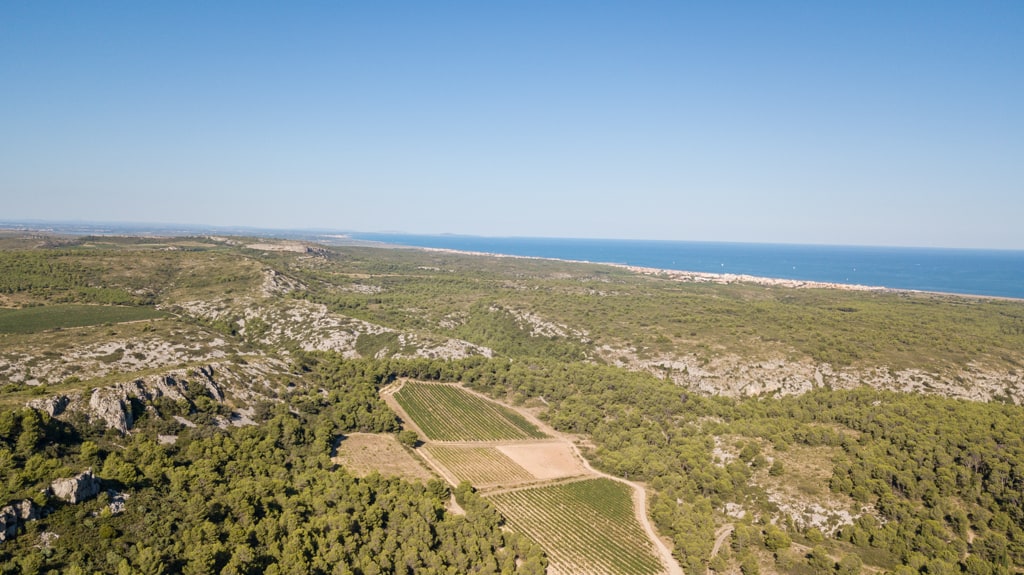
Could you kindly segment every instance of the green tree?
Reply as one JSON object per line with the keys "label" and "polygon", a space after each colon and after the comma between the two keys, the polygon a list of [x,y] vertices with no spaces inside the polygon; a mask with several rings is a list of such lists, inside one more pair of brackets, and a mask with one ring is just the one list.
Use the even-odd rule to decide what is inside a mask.
{"label": "green tree", "polygon": [[760,566],[757,557],[752,553],[747,552],[740,558],[740,570],[743,575],[760,575]]}
{"label": "green tree", "polygon": [[416,447],[420,441],[417,433],[412,430],[404,430],[397,433],[397,438],[400,443],[408,447]]}
{"label": "green tree", "polygon": [[773,524],[768,524],[764,530],[764,543],[766,548],[773,553],[789,548],[791,544],[791,538],[781,529]]}
{"label": "green tree", "polygon": [[819,545],[813,548],[807,555],[808,565],[815,575],[830,575],[834,569],[835,563],[829,554],[826,548]]}
{"label": "green tree", "polygon": [[863,563],[859,556],[852,554],[847,554],[842,557],[839,562],[837,571],[838,575],[860,575]]}

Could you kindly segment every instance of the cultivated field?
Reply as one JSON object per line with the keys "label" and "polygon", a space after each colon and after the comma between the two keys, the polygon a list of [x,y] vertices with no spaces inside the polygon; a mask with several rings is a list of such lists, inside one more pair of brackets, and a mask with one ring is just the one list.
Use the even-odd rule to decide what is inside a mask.
{"label": "cultivated field", "polygon": [[539,480],[549,480],[582,475],[590,473],[584,466],[581,457],[575,452],[570,444],[564,441],[550,442],[511,443],[497,446],[497,450],[525,469],[535,478]]}
{"label": "cultivated field", "polygon": [[458,481],[468,481],[476,487],[481,488],[496,485],[506,485],[537,480],[534,476],[521,466],[494,447],[451,446],[435,444],[423,447],[435,461],[446,468]]}
{"label": "cultivated field", "polygon": [[429,439],[437,441],[487,441],[536,439],[548,437],[521,415],[496,403],[484,399],[452,385],[406,382],[393,396]]}
{"label": "cultivated field", "polygon": [[[450,482],[468,481],[498,507],[512,529],[527,534],[543,547],[549,556],[548,573],[556,575],[637,575],[666,573],[666,567],[658,557],[672,564],[668,550],[656,547],[638,517],[644,514],[634,506],[634,486],[605,477],[588,468],[572,444],[553,431],[545,435],[542,423],[536,423],[514,410],[454,385],[404,381],[384,393],[394,399],[409,418],[429,438],[418,451]],[[682,573],[673,564],[670,573]],[[535,439],[523,436],[529,432]]]}
{"label": "cultivated field", "polygon": [[657,560],[652,544],[635,517],[630,486],[603,477],[545,487],[523,489],[494,494],[488,497],[499,509],[513,528],[525,532],[541,544],[548,553],[550,562],[548,572],[554,574],[606,573],[632,575],[664,573],[664,566]]}
{"label": "cultivated field", "polygon": [[0,333],[28,334],[56,328],[68,328],[160,318],[167,314],[149,307],[138,307],[71,304],[42,306],[19,309],[0,309]]}

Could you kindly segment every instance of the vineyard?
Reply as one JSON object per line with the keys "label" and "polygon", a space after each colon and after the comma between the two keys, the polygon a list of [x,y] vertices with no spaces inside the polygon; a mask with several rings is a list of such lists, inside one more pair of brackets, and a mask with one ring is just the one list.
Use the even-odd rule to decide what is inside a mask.
{"label": "vineyard", "polygon": [[31,307],[22,309],[0,309],[0,333],[25,334],[34,333],[46,330],[80,327],[109,323],[115,323],[154,319],[164,317],[165,313],[149,307],[73,304]]}
{"label": "vineyard", "polygon": [[552,574],[599,573],[634,575],[664,573],[664,568],[657,558],[651,543],[635,517],[630,487],[605,478],[565,483],[549,487],[526,489],[495,494],[489,498],[499,509],[513,528],[525,532],[542,545],[548,553],[550,562],[548,572]]}
{"label": "vineyard", "polygon": [[460,481],[468,481],[477,487],[499,484],[511,484],[535,480],[536,478],[520,465],[493,447],[470,447],[435,445],[428,444],[424,447],[435,460],[446,468]]}
{"label": "vineyard", "polygon": [[520,415],[498,404],[479,397],[455,386],[414,382],[406,382],[400,390],[394,394],[395,399],[429,439],[439,441],[489,441],[526,439],[547,437],[539,429]]}

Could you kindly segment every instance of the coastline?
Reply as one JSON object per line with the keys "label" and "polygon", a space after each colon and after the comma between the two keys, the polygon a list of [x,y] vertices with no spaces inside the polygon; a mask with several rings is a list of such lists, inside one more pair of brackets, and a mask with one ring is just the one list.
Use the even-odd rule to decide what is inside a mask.
{"label": "coastline", "polygon": [[534,256],[508,254],[416,246],[399,246],[424,251],[462,255],[535,260],[608,266],[618,268],[638,274],[665,277],[672,280],[690,283],[716,283],[720,284],[741,283],[798,288],[826,288],[859,291],[933,293],[944,295],[962,295],[960,294],[944,294],[940,292],[925,292],[914,290],[899,290],[882,286],[868,286],[864,285],[764,277],[740,274],[687,271],[648,267],[617,263]]}
{"label": "coastline", "polygon": [[655,276],[686,283],[714,283],[722,285],[734,283],[743,283],[797,289],[835,289],[839,290],[899,294],[914,294],[973,299],[1024,302],[1024,298],[919,290],[834,282],[825,282],[756,276],[744,274],[701,272],[637,266],[627,264],[535,256],[528,256],[509,254],[394,244],[389,244],[395,247],[461,255],[537,260],[608,266],[621,269],[642,275]]}

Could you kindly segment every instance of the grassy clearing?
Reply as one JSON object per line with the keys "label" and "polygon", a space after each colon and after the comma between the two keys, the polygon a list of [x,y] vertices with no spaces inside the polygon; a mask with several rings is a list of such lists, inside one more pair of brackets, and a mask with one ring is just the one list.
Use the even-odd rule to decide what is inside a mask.
{"label": "grassy clearing", "polygon": [[423,446],[435,460],[445,467],[460,481],[468,481],[477,487],[500,484],[505,485],[534,480],[536,478],[524,468],[493,447],[472,447],[433,445]]}
{"label": "grassy clearing", "polygon": [[427,438],[438,441],[487,441],[543,438],[547,436],[522,416],[503,406],[451,385],[408,382],[395,395],[396,400],[423,431]]}
{"label": "grassy clearing", "polygon": [[26,334],[60,328],[69,328],[161,318],[166,316],[164,312],[148,307],[107,306],[97,305],[66,304],[34,307],[30,308],[0,310],[0,333]]}
{"label": "grassy clearing", "polygon": [[350,433],[339,439],[336,455],[332,460],[359,476],[364,477],[374,472],[387,476],[396,476],[413,482],[424,482],[436,477],[421,462],[411,455],[398,442],[393,434]]}
{"label": "grassy clearing", "polygon": [[602,573],[632,575],[663,573],[664,569],[654,553],[652,545],[635,517],[630,488],[621,483],[601,478],[546,487],[501,493],[489,497],[515,529],[525,532],[544,547],[550,558],[549,573]]}

